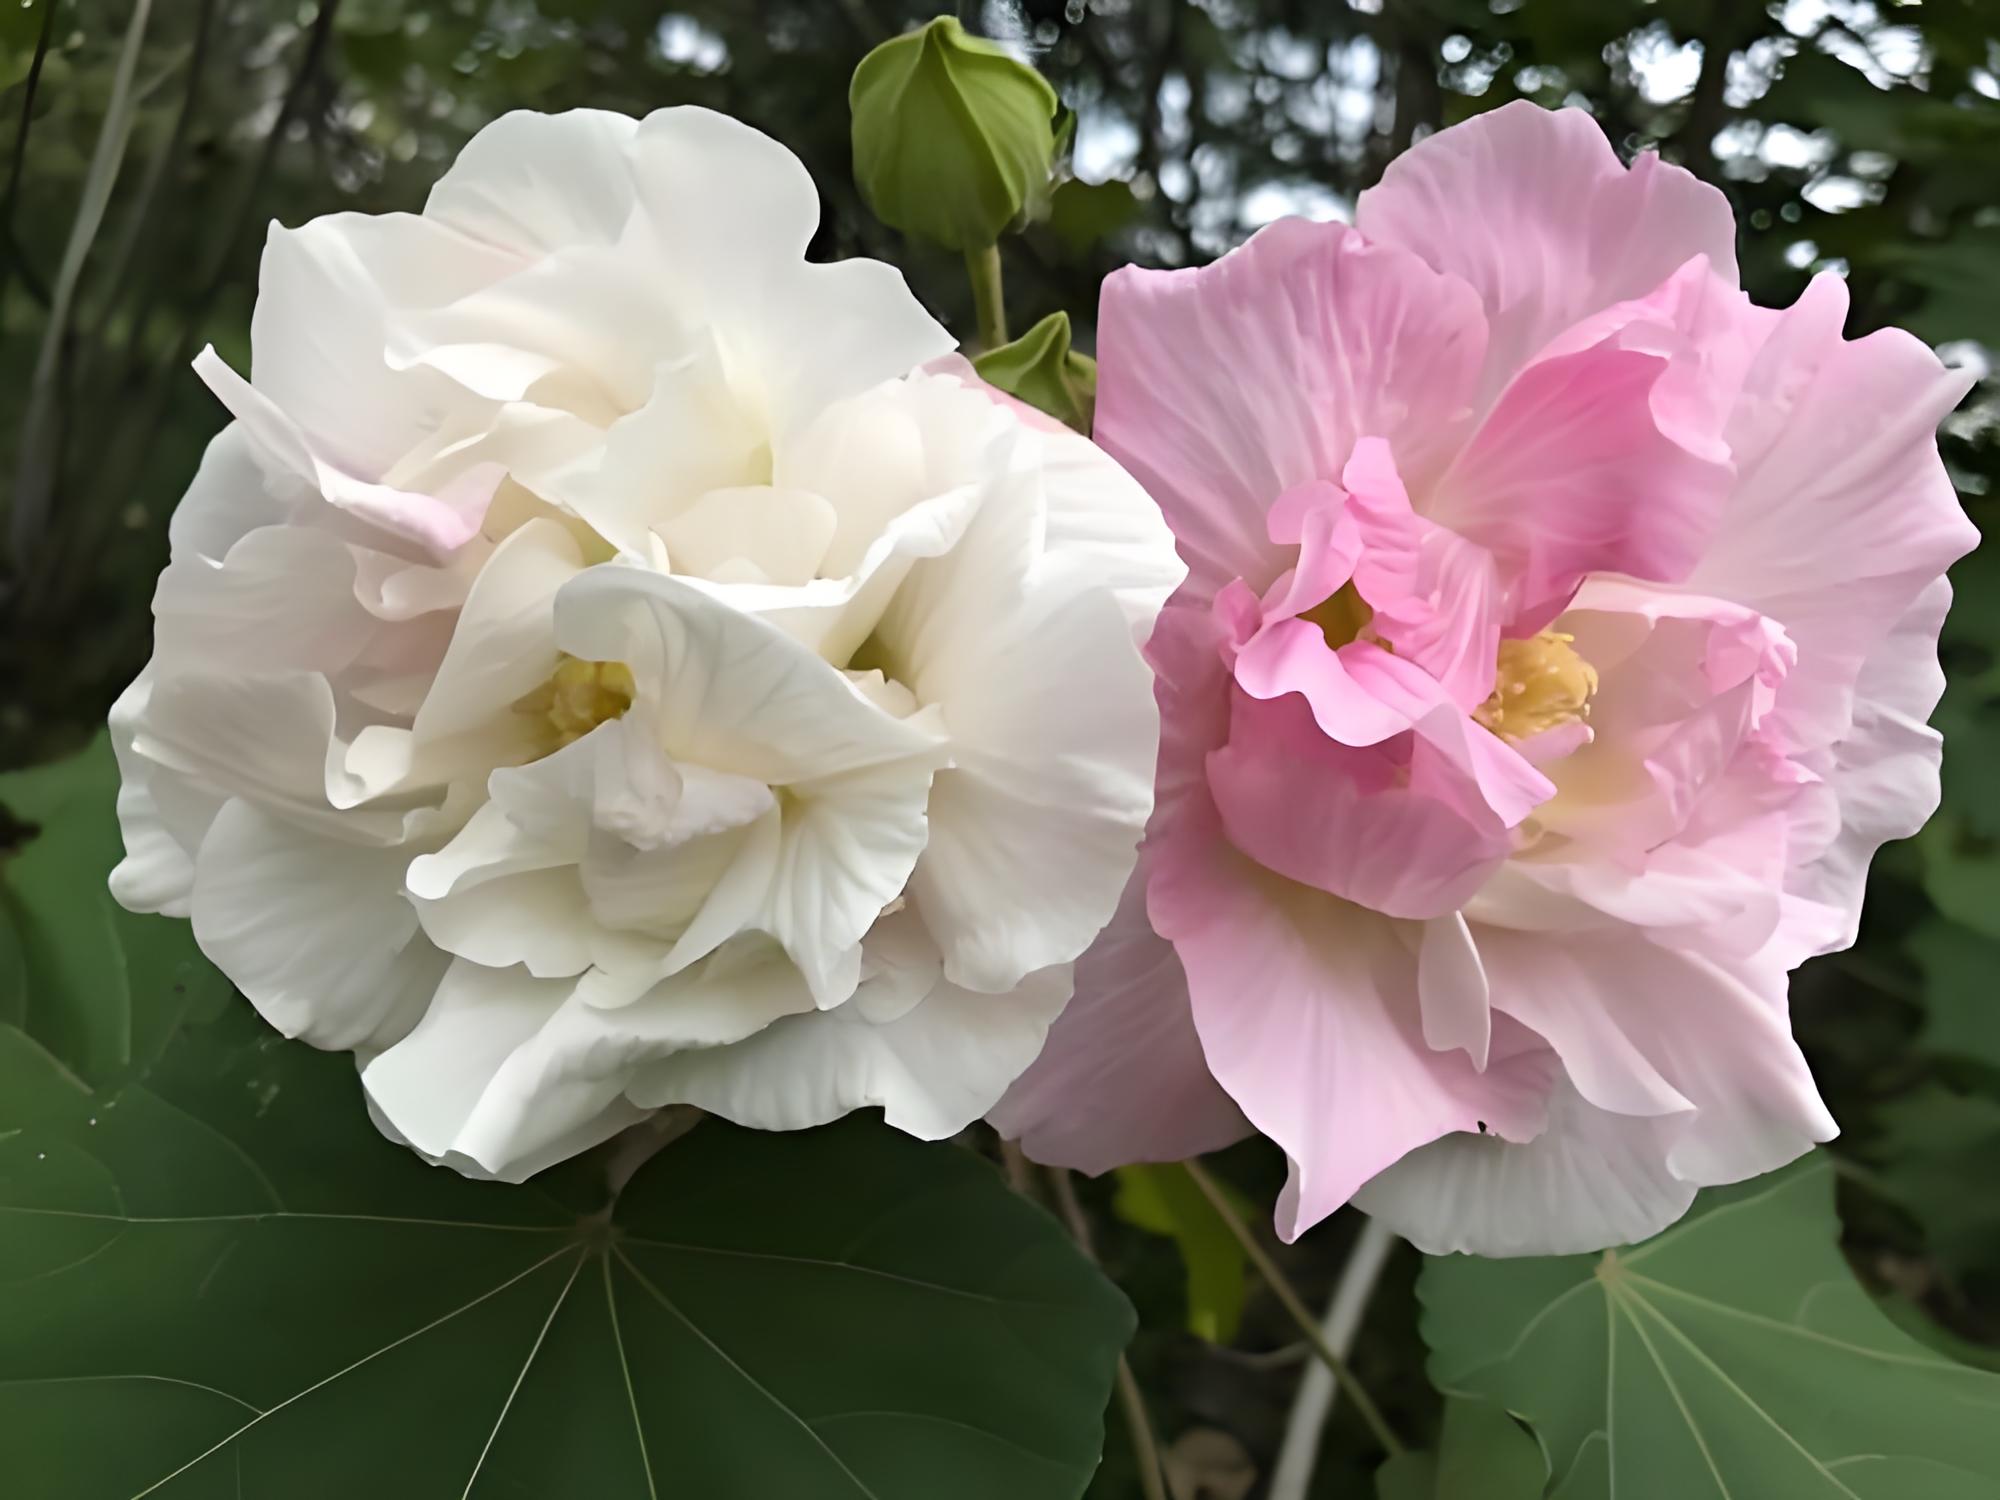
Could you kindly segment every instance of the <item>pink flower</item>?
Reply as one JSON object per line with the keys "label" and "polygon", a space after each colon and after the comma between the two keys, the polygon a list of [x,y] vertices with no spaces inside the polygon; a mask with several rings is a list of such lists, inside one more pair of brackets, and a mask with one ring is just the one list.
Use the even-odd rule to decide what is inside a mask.
{"label": "pink flower", "polygon": [[1971,383],[1898,330],[1845,341],[1843,282],[1823,275],[1786,311],[1756,308],[1738,288],[1724,195],[1647,154],[1625,169],[1589,115],[1518,103],[1441,133],[1407,153],[1359,203],[1356,227],[1281,221],[1206,269],[1118,272],[1102,295],[1096,438],[1159,499],[1191,571],[1149,643],[1165,725],[1157,793],[1138,901],[1078,969],[1077,995],[1042,1058],[994,1114],[1035,1156],[1089,1170],[1214,1148],[1254,1125],[1291,1159],[1277,1227],[1289,1240],[1352,1198],[1431,1252],[1566,1253],[1644,1237],[1683,1214],[1697,1188],[1767,1172],[1835,1133],[1787,1021],[1787,971],[1852,940],[1873,850],[1916,831],[1936,805],[1940,738],[1924,724],[1943,684],[1935,656],[1949,564],[1975,541],[1934,447],[1934,428]]}

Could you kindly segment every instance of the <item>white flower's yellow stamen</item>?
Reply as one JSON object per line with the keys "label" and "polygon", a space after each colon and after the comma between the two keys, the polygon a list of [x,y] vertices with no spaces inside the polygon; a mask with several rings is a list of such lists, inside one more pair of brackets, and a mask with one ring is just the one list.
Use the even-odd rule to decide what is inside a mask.
{"label": "white flower's yellow stamen", "polygon": [[1493,733],[1513,742],[1589,717],[1591,699],[1598,687],[1598,672],[1574,650],[1573,635],[1545,629],[1531,638],[1503,640],[1499,646],[1494,691],[1474,713],[1473,717]]}
{"label": "white flower's yellow stamen", "polygon": [[587,661],[564,654],[549,681],[515,705],[521,711],[543,716],[552,730],[556,748],[568,745],[607,721],[621,717],[631,707],[636,691],[633,675],[623,663]]}

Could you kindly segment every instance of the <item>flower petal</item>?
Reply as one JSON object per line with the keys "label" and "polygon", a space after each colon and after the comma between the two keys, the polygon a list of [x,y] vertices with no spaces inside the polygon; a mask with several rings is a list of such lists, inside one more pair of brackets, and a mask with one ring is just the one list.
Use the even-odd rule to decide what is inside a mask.
{"label": "flower petal", "polygon": [[1249,1123],[1209,1071],[1192,1018],[1185,973],[1171,945],[1154,933],[1145,913],[1146,866],[1141,861],[1108,927],[1075,966],[1075,994],[1053,1025],[1041,1054],[986,1117],[1004,1137],[1017,1138],[1030,1159],[1096,1174],[1138,1161],[1177,1161],[1220,1149],[1252,1132]]}
{"label": "flower petal", "polygon": [[[1460,278],[1475,290],[1491,328],[1481,386],[1482,404],[1490,402],[1508,378],[1567,327],[1610,304],[1644,296],[1698,253],[1731,285],[1735,285],[1735,223],[1725,194],[1648,151],[1624,168],[1598,124],[1581,109],[1550,110],[1517,100],[1431,136],[1398,157],[1356,204],[1356,225],[1368,239],[1414,252],[1434,269]],[[1477,214],[1478,232],[1468,232],[1468,212]]]}
{"label": "flower petal", "polygon": [[1191,586],[1204,600],[1237,576],[1261,592],[1287,563],[1265,533],[1265,511],[1287,488],[1339,474],[1356,440],[1367,434],[1388,439],[1414,488],[1433,478],[1460,435],[1486,338],[1476,299],[1464,283],[1436,274],[1408,253],[1368,241],[1343,226],[1281,219],[1214,264],[1191,271],[1120,270],[1107,279],[1101,296],[1095,438],[1159,501],[1191,571]]}
{"label": "flower petal", "polygon": [[194,934],[203,951],[278,1030],[323,1048],[378,1047],[400,1035],[421,1012],[447,961],[420,933],[415,910],[402,893],[402,872],[413,852],[410,848],[346,843],[284,823],[239,798],[224,804],[201,844],[191,905]]}
{"label": "flower petal", "polygon": [[1432,1051],[1421,1038],[1416,963],[1389,920],[1268,876],[1216,845],[1190,847],[1185,826],[1161,847],[1148,905],[1156,927],[1172,941],[1187,970],[1195,1023],[1214,1074],[1257,1127],[1284,1149],[1294,1168],[1278,1208],[1278,1232],[1288,1242],[1341,1205],[1365,1182],[1414,1148],[1451,1132],[1489,1128],[1512,1139],[1538,1132],[1548,1072],[1544,1054],[1526,1052],[1477,1072],[1463,1053]]}
{"label": "flower petal", "polygon": [[1568,1255],[1642,1241],[1679,1219],[1692,1204],[1696,1189],[1667,1170],[1664,1136],[1657,1121],[1601,1111],[1586,1103],[1566,1081],[1559,1081],[1550,1094],[1546,1128],[1532,1140],[1517,1143],[1475,1134],[1452,1134],[1415,1150],[1373,1178],[1356,1193],[1354,1203],[1430,1255],[1465,1253],[1490,1257]]}

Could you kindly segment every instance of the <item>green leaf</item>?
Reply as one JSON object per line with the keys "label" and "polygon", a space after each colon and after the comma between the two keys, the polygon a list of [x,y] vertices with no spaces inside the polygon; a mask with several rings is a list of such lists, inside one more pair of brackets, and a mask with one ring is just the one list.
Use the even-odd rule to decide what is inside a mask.
{"label": "green leaf", "polygon": [[1966,1500],[1993,1494],[2000,1479],[2000,1377],[1943,1359],[1888,1322],[1854,1280],[1838,1248],[1829,1163],[1816,1156],[1780,1174],[1706,1195],[1690,1218],[1637,1248],[1590,1256],[1492,1261],[1452,1257],[1427,1261],[1419,1286],[1433,1379],[1442,1391],[1495,1401],[1531,1423],[1550,1458],[1560,1500],[1765,1500]]}
{"label": "green leaf", "polygon": [[1548,1469],[1534,1440],[1498,1406],[1482,1401],[1451,1399],[1446,1402],[1438,1453],[1408,1452],[1389,1459],[1376,1473],[1377,1500],[1540,1500]]}
{"label": "green leaf", "polygon": [[1059,185],[1052,194],[1048,219],[1049,228],[1073,256],[1079,256],[1135,218],[1140,207],[1128,182],[1114,179],[1094,184],[1070,178]]}
{"label": "green leaf", "polygon": [[1972,1058],[2000,1070],[2000,993],[1995,993],[1994,976],[2000,972],[2000,941],[1932,916],[1907,941],[1908,950],[1922,970],[1925,1022],[1921,1040],[1928,1050]]}
{"label": "green leaf", "polygon": [[1971,829],[1948,806],[1935,815],[1915,839],[1922,861],[1924,890],[1943,915],[1979,933],[2000,941],[2000,846],[1991,835]]}
{"label": "green leaf", "polygon": [[591,1210],[561,1173],[521,1188],[462,1180],[385,1141],[368,1122],[352,1060],[276,1039],[241,1005],[216,1023],[181,1033],[142,1082],[94,1096],[21,1032],[0,1027],[0,1439],[11,1493],[85,1500],[347,1496],[781,1496],[788,1500],[1055,1500],[1079,1495],[1097,1462],[1114,1362],[1133,1325],[1129,1308],[1048,1217],[1007,1191],[987,1164],[956,1148],[917,1143],[866,1117],[805,1134],[763,1134],[709,1120],[644,1165],[616,1201]]}
{"label": "green leaf", "polygon": [[[1176,1241],[1186,1273],[1187,1328],[1195,1335],[1215,1343],[1230,1343],[1237,1331],[1245,1295],[1245,1259],[1238,1241],[1186,1173],[1176,1165],[1139,1164],[1118,1169],[1114,1210],[1125,1222]],[[1246,1220],[1256,1219],[1257,1211],[1246,1203],[1241,1205]]]}
{"label": "green leaf", "polygon": [[988,246],[1047,189],[1055,147],[1056,94],[1044,78],[994,44],[968,35],[954,17],[943,16],[874,48],[857,67],[849,90],[855,179],[878,217],[892,226],[964,251]]}
{"label": "green leaf", "polygon": [[1082,433],[1089,433],[1094,406],[1096,379],[1096,361],[1071,349],[1071,329],[1067,312],[1057,312],[1045,317],[1017,339],[979,355],[972,363],[982,379]]}
{"label": "green leaf", "polygon": [[214,1015],[227,1000],[231,986],[200,956],[187,923],[128,914],[111,898],[105,879],[123,850],[114,804],[120,778],[108,738],[102,734],[89,748],[66,761],[0,776],[0,805],[33,835],[0,863],[0,1021],[19,1026],[80,1077],[99,1085],[156,1056],[185,1015]]}
{"label": "green leaf", "polygon": [[1902,1205],[1923,1225],[1926,1241],[1936,1258],[1955,1272],[2000,1267],[2000,1196],[1974,1187],[1990,1178],[1993,1163],[2000,1158],[2000,1101],[1973,1094],[1960,1094],[1932,1083],[1883,1105],[1878,1112],[1884,1129],[1877,1150],[1883,1161],[1872,1182]]}

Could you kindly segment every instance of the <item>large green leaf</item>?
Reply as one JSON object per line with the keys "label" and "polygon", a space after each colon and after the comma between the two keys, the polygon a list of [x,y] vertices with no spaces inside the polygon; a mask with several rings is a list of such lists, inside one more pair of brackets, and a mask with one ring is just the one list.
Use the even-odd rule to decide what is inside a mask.
{"label": "large green leaf", "polygon": [[111,899],[105,880],[122,847],[114,806],[119,774],[108,742],[102,735],[86,751],[59,763],[0,776],[0,801],[25,843],[0,859],[0,1021],[23,1027],[84,1079],[99,1085],[156,1056],[185,1014],[214,1015],[231,988],[201,957],[186,923],[127,914]]}
{"label": "large green leaf", "polygon": [[1487,1402],[1453,1398],[1446,1402],[1438,1453],[1409,1451],[1389,1459],[1377,1472],[1377,1500],[1540,1500],[1548,1469],[1534,1441],[1502,1409]]}
{"label": "large green leaf", "polygon": [[787,1500],[1075,1497],[1099,1457],[1103,1403],[1132,1317],[1120,1294],[1076,1255],[1054,1222],[1006,1191],[991,1168],[964,1151],[914,1142],[867,1118],[800,1135],[766,1135],[708,1121],[644,1165],[615,1202],[593,1207],[563,1180],[548,1188],[472,1183],[423,1163],[373,1132],[350,1061],[277,1040],[244,1008],[180,1036],[143,1082],[94,1096],[18,1030],[0,1028],[0,1163],[0,1444],[12,1494],[80,1499],[386,1496],[783,1497]]}
{"label": "large green leaf", "polygon": [[1446,1392],[1495,1401],[1530,1422],[1548,1453],[1560,1500],[1821,1500],[1976,1500],[2000,1487],[2000,1376],[1958,1365],[1918,1343],[1886,1319],[1854,1280],[1839,1252],[1828,1163],[1815,1158],[1775,1176],[1707,1195],[1689,1219],[1638,1247],[1592,1256],[1492,1261],[1452,1257],[1428,1261],[1419,1286],[1434,1381]]}
{"label": "large green leaf", "polygon": [[102,745],[73,763],[0,782],[15,823],[39,830],[4,870],[16,922],[0,952],[0,1165],[0,1493],[56,1500],[310,1500],[351,1496],[801,1500],[1071,1500],[1096,1468],[1112,1368],[1133,1324],[1130,1308],[1053,1223],[969,1152],[912,1141],[869,1117],[798,1135],[768,1135],[708,1121],[645,1164],[614,1198],[600,1165],[577,1163],[521,1187],[469,1182],[390,1143],[370,1123],[352,1060],[280,1040],[239,1002],[205,1025],[186,1024],[186,992],[219,984],[194,955],[182,922],[128,917],[100,900],[116,847]]}

